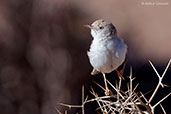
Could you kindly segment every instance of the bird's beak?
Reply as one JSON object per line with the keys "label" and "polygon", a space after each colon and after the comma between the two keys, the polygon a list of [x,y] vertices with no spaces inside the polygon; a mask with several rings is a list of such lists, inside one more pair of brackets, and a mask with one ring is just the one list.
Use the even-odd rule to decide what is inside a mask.
{"label": "bird's beak", "polygon": [[95,29],[93,26],[89,25],[84,25],[84,27],[91,29]]}

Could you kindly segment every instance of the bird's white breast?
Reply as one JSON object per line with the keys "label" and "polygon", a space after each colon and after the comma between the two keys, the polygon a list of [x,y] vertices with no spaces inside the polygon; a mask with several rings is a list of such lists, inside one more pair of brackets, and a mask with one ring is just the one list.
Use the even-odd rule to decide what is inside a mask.
{"label": "bird's white breast", "polygon": [[92,66],[97,70],[104,73],[109,73],[116,69],[124,62],[127,50],[127,46],[125,45],[123,41],[118,38],[110,38],[100,39],[94,38],[91,45],[90,50],[88,53],[89,59]]}

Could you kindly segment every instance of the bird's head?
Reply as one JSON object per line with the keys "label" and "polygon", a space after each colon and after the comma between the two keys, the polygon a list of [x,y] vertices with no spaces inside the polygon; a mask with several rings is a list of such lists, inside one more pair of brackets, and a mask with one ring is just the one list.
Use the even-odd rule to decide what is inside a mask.
{"label": "bird's head", "polygon": [[99,38],[108,36],[113,35],[115,36],[117,33],[117,31],[114,25],[109,21],[102,19],[98,19],[100,20],[97,20],[90,25],[86,25],[84,26],[91,29],[91,34],[93,38]]}

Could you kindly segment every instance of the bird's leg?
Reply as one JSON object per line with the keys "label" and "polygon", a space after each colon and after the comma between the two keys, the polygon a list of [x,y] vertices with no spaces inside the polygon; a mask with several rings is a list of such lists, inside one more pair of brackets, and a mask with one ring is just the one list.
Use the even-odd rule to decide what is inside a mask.
{"label": "bird's leg", "polygon": [[117,69],[116,68],[116,72],[119,78],[119,79],[123,80],[121,79],[125,80],[123,76],[122,77],[122,72]]}
{"label": "bird's leg", "polygon": [[105,73],[102,73],[104,78],[105,87],[106,89],[105,94],[108,95],[110,94],[110,92],[107,85],[107,82]]}
{"label": "bird's leg", "polygon": [[120,71],[120,72],[123,77],[124,72],[127,62],[127,61],[126,59],[121,70]]}
{"label": "bird's leg", "polygon": [[117,74],[119,78],[125,80],[125,78],[123,76],[124,72],[127,62],[128,61],[126,61],[123,66],[121,70],[116,69]]}

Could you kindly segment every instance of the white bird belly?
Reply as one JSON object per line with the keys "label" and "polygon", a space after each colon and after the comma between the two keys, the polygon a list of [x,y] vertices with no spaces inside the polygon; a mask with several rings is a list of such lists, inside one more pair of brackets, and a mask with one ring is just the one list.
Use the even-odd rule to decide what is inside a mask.
{"label": "white bird belly", "polygon": [[92,51],[88,52],[90,62],[93,67],[97,70],[101,72],[107,73],[111,72],[112,68],[112,64],[111,57],[109,53],[110,52],[98,51],[100,52],[95,51]]}
{"label": "white bird belly", "polygon": [[127,49],[126,48],[125,44],[122,46],[117,48],[115,47],[116,45],[110,41],[112,43],[108,45],[102,45],[107,43],[105,42],[106,43],[100,42],[100,43],[96,41],[97,42],[92,42],[92,44],[89,52],[88,53],[89,59],[92,66],[97,70],[104,73],[109,73],[116,69],[124,62]]}

